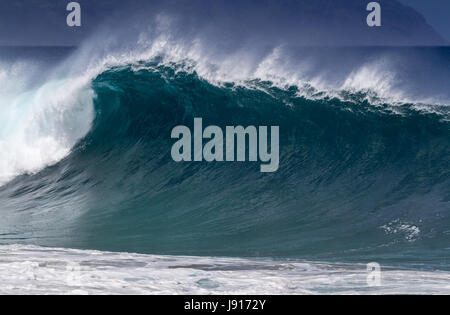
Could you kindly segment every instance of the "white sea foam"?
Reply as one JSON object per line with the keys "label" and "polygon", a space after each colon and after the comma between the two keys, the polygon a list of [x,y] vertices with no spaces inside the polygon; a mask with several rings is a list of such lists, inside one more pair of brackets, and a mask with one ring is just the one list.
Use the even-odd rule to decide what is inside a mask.
{"label": "white sea foam", "polygon": [[[0,92],[0,120],[1,124],[0,131],[0,185],[20,174],[37,172],[41,169],[62,159],[69,153],[71,149],[89,130],[94,116],[93,107],[93,92],[90,88],[88,79],[83,77],[51,80],[37,87],[17,86],[8,82],[12,79],[9,75],[5,75],[1,83],[5,82],[8,86],[3,88]],[[22,73],[22,80],[18,80],[19,84],[27,79],[27,75]]]}
{"label": "white sea foam", "polygon": [[414,225],[403,222],[398,219],[397,219],[385,225],[381,226],[381,229],[387,234],[398,234],[403,235],[406,240],[410,242],[414,242],[420,234],[420,228]]}
{"label": "white sea foam", "polygon": [[365,265],[335,264],[264,259],[249,259],[202,257],[161,256],[79,250],[47,248],[32,246],[10,245],[0,247],[0,294],[195,294],[362,294],[450,294],[450,273],[442,271],[403,270],[381,267],[381,287],[370,287],[367,283],[367,270]]}
{"label": "white sea foam", "polygon": [[[251,83],[256,80],[270,81],[272,85],[279,88],[298,87],[298,95],[309,99],[334,98],[351,101],[351,99],[343,97],[343,93],[355,93],[363,92],[366,96],[366,100],[375,105],[388,104],[394,106],[406,104],[426,104],[432,112],[436,111],[433,105],[445,106],[450,104],[445,98],[432,96],[414,97],[410,96],[403,90],[402,85],[406,83],[397,75],[394,62],[384,55],[371,61],[356,67],[348,72],[337,76],[328,69],[313,69],[314,60],[311,55],[307,56],[291,55],[288,48],[277,45],[263,55],[256,48],[244,45],[231,52],[219,52],[204,40],[199,38],[184,41],[171,36],[170,29],[166,21],[163,34],[148,36],[144,33],[140,36],[139,41],[132,49],[118,50],[100,57],[97,61],[91,62],[89,68],[91,73],[99,73],[113,66],[121,66],[135,64],[140,61],[148,61],[161,58],[160,64],[171,66],[177,63],[180,71],[194,72],[202,78],[214,85],[221,86],[225,83],[232,82],[237,85],[249,88],[262,88]],[[96,50],[95,45],[89,44],[84,47],[85,52],[80,55],[99,55],[89,50]],[[140,65],[136,70],[144,70],[145,66]]]}

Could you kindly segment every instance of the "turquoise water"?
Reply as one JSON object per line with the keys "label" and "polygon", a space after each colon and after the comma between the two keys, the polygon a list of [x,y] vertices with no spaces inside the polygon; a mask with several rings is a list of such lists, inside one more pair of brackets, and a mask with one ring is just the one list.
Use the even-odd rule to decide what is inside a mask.
{"label": "turquoise water", "polygon": [[[64,84],[53,81],[42,88],[42,82],[34,77],[26,86],[37,93],[22,102],[8,102],[30,114],[30,120],[18,120],[19,128],[3,130],[5,146],[4,169],[13,172],[0,188],[0,244],[33,244],[45,246],[171,255],[295,258],[319,261],[360,262],[376,261],[384,264],[433,269],[449,269],[450,215],[450,108],[445,100],[448,95],[450,50],[446,48],[404,48],[371,52],[356,48],[343,52],[340,62],[333,61],[337,53],[322,51],[320,57],[309,70],[332,69],[326,77],[338,81],[338,73],[354,64],[363,69],[354,75],[346,74],[344,87],[332,93],[309,84],[301,85],[287,81],[281,85],[266,78],[250,78],[242,81],[224,80],[218,84],[187,61],[167,62],[161,57],[144,59],[104,67],[83,84],[83,89],[72,88],[76,79],[64,78]],[[254,125],[280,126],[280,169],[274,174],[260,174],[258,163],[175,163],[170,156],[172,127],[183,124],[192,127],[194,117],[202,117],[205,126]],[[410,82],[408,93],[416,99],[423,92],[423,101],[396,100],[370,88],[367,84],[374,81],[374,72],[364,70],[363,65],[378,56],[387,54],[395,61],[401,82]],[[31,53],[23,60],[40,59],[39,66],[57,63],[61,51],[55,48]],[[22,127],[32,131],[24,135],[16,135]],[[40,105],[57,104],[40,112]],[[440,102],[427,101],[432,96],[440,96]],[[21,159],[16,168],[10,166]]]}

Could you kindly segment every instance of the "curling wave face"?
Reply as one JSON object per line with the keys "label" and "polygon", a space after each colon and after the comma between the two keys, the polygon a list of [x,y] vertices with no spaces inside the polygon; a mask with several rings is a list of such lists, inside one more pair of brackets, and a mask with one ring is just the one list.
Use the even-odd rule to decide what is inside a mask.
{"label": "curling wave face", "polygon": [[[2,177],[9,181],[0,188],[2,219],[0,223],[0,243],[33,243],[39,245],[164,254],[235,256],[272,256],[345,261],[415,262],[433,267],[448,268],[443,258],[448,257],[450,184],[450,147],[449,108],[445,101],[432,103],[408,102],[404,91],[395,90],[393,74],[380,70],[379,62],[365,62],[356,66],[340,80],[327,79],[336,83],[333,89],[322,76],[308,77],[308,69],[295,76],[276,49],[246,70],[241,67],[241,72],[230,70],[231,58],[217,65],[205,61],[203,54],[186,54],[181,48],[163,45],[164,55],[158,46],[144,57],[107,58],[81,75],[66,80],[51,80],[37,89],[15,99],[11,108],[24,110],[18,117],[12,110],[10,118],[21,117],[20,121],[2,130]],[[206,125],[280,125],[280,168],[275,174],[261,174],[256,163],[175,163],[170,156],[172,128],[178,124],[192,126],[194,117],[202,117]],[[432,54],[449,54],[446,49]],[[378,73],[379,81],[371,81]]]}

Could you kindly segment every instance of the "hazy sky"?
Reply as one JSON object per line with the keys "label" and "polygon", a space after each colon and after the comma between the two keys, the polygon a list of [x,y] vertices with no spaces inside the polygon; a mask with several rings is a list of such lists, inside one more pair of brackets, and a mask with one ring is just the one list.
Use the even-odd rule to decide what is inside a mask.
{"label": "hazy sky", "polygon": [[[83,27],[77,28],[70,28],[65,24],[66,14],[66,5],[71,0],[0,0],[0,45],[66,45],[79,44],[91,31],[96,29],[102,20],[117,14],[121,15],[116,20],[121,23],[129,16],[127,12],[148,12],[140,9],[139,2],[157,6],[171,8],[170,0],[77,0],[81,3]],[[346,28],[346,24],[355,21],[361,25],[365,20],[365,5],[371,0],[285,0],[281,1],[259,0],[203,0],[209,3],[215,2],[230,7],[221,19],[213,21],[226,23],[228,16],[238,16],[237,20],[248,23],[251,18],[246,12],[245,3],[258,2],[264,7],[280,2],[285,3],[274,11],[270,11],[266,17],[271,23],[281,28],[285,24],[293,22],[285,19],[276,19],[277,10],[285,10],[298,25],[302,25],[306,17],[302,15],[302,10],[295,8],[298,3],[306,4],[310,1],[315,4],[323,2],[325,9],[335,6],[351,5],[357,3],[357,13],[351,13],[352,18],[332,25],[330,32],[331,37],[336,29],[351,30],[355,28],[351,25]],[[423,15],[438,33],[450,40],[450,0],[398,0],[399,2],[412,7]],[[405,23],[401,16],[397,17],[397,12],[390,14],[389,10],[390,4],[399,3],[393,0],[378,0],[384,7],[386,26],[390,26],[402,33],[415,33],[419,32],[414,28],[414,20],[408,25],[408,16]],[[175,3],[187,3],[186,15],[196,22],[205,10],[201,4],[198,8],[193,8],[193,0],[177,1],[171,0]],[[312,17],[320,25],[326,25],[320,18]],[[129,26],[125,24],[114,29],[110,28],[110,32]],[[203,20],[214,19],[207,15],[203,17]],[[339,17],[343,14],[338,10],[335,15]],[[403,25],[403,29],[398,28],[396,24]],[[150,19],[151,10],[146,18]],[[235,23],[228,23],[232,28]],[[246,29],[239,28],[240,33]],[[269,26],[268,31],[272,30]]]}
{"label": "hazy sky", "polygon": [[450,40],[450,0],[398,0],[401,2],[414,8],[418,11],[424,15],[428,22],[430,24],[442,35],[447,39]]}

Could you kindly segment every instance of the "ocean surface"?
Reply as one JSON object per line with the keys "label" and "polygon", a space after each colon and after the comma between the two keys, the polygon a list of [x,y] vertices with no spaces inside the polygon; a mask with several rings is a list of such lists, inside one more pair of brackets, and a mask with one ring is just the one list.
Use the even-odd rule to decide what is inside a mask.
{"label": "ocean surface", "polygon": [[[83,293],[294,293],[449,293],[450,277],[450,87],[450,47],[304,48],[280,47],[216,57],[198,48],[187,48],[165,40],[139,51],[94,54],[85,48],[53,47],[0,48],[0,293],[26,292]],[[280,126],[280,167],[276,173],[259,173],[259,163],[175,163],[171,157],[171,129],[178,125],[193,126],[194,117],[203,117],[203,125]],[[71,262],[79,262],[86,285],[67,286],[60,276]],[[366,283],[366,263],[381,263],[385,284],[380,288],[369,288]],[[27,280],[22,268],[32,269]]]}
{"label": "ocean surface", "polygon": [[269,295],[319,295],[328,294],[339,295],[420,294],[450,294],[449,273],[442,271],[428,271],[409,269],[382,268],[380,283],[376,286],[371,284],[366,265],[356,264],[334,264],[292,260],[228,258],[148,255],[113,252],[78,250],[13,245],[0,247],[0,294],[46,294],[69,295],[112,294],[140,295],[144,294],[157,295],[206,295],[210,294],[231,295],[252,295],[256,294]]}

